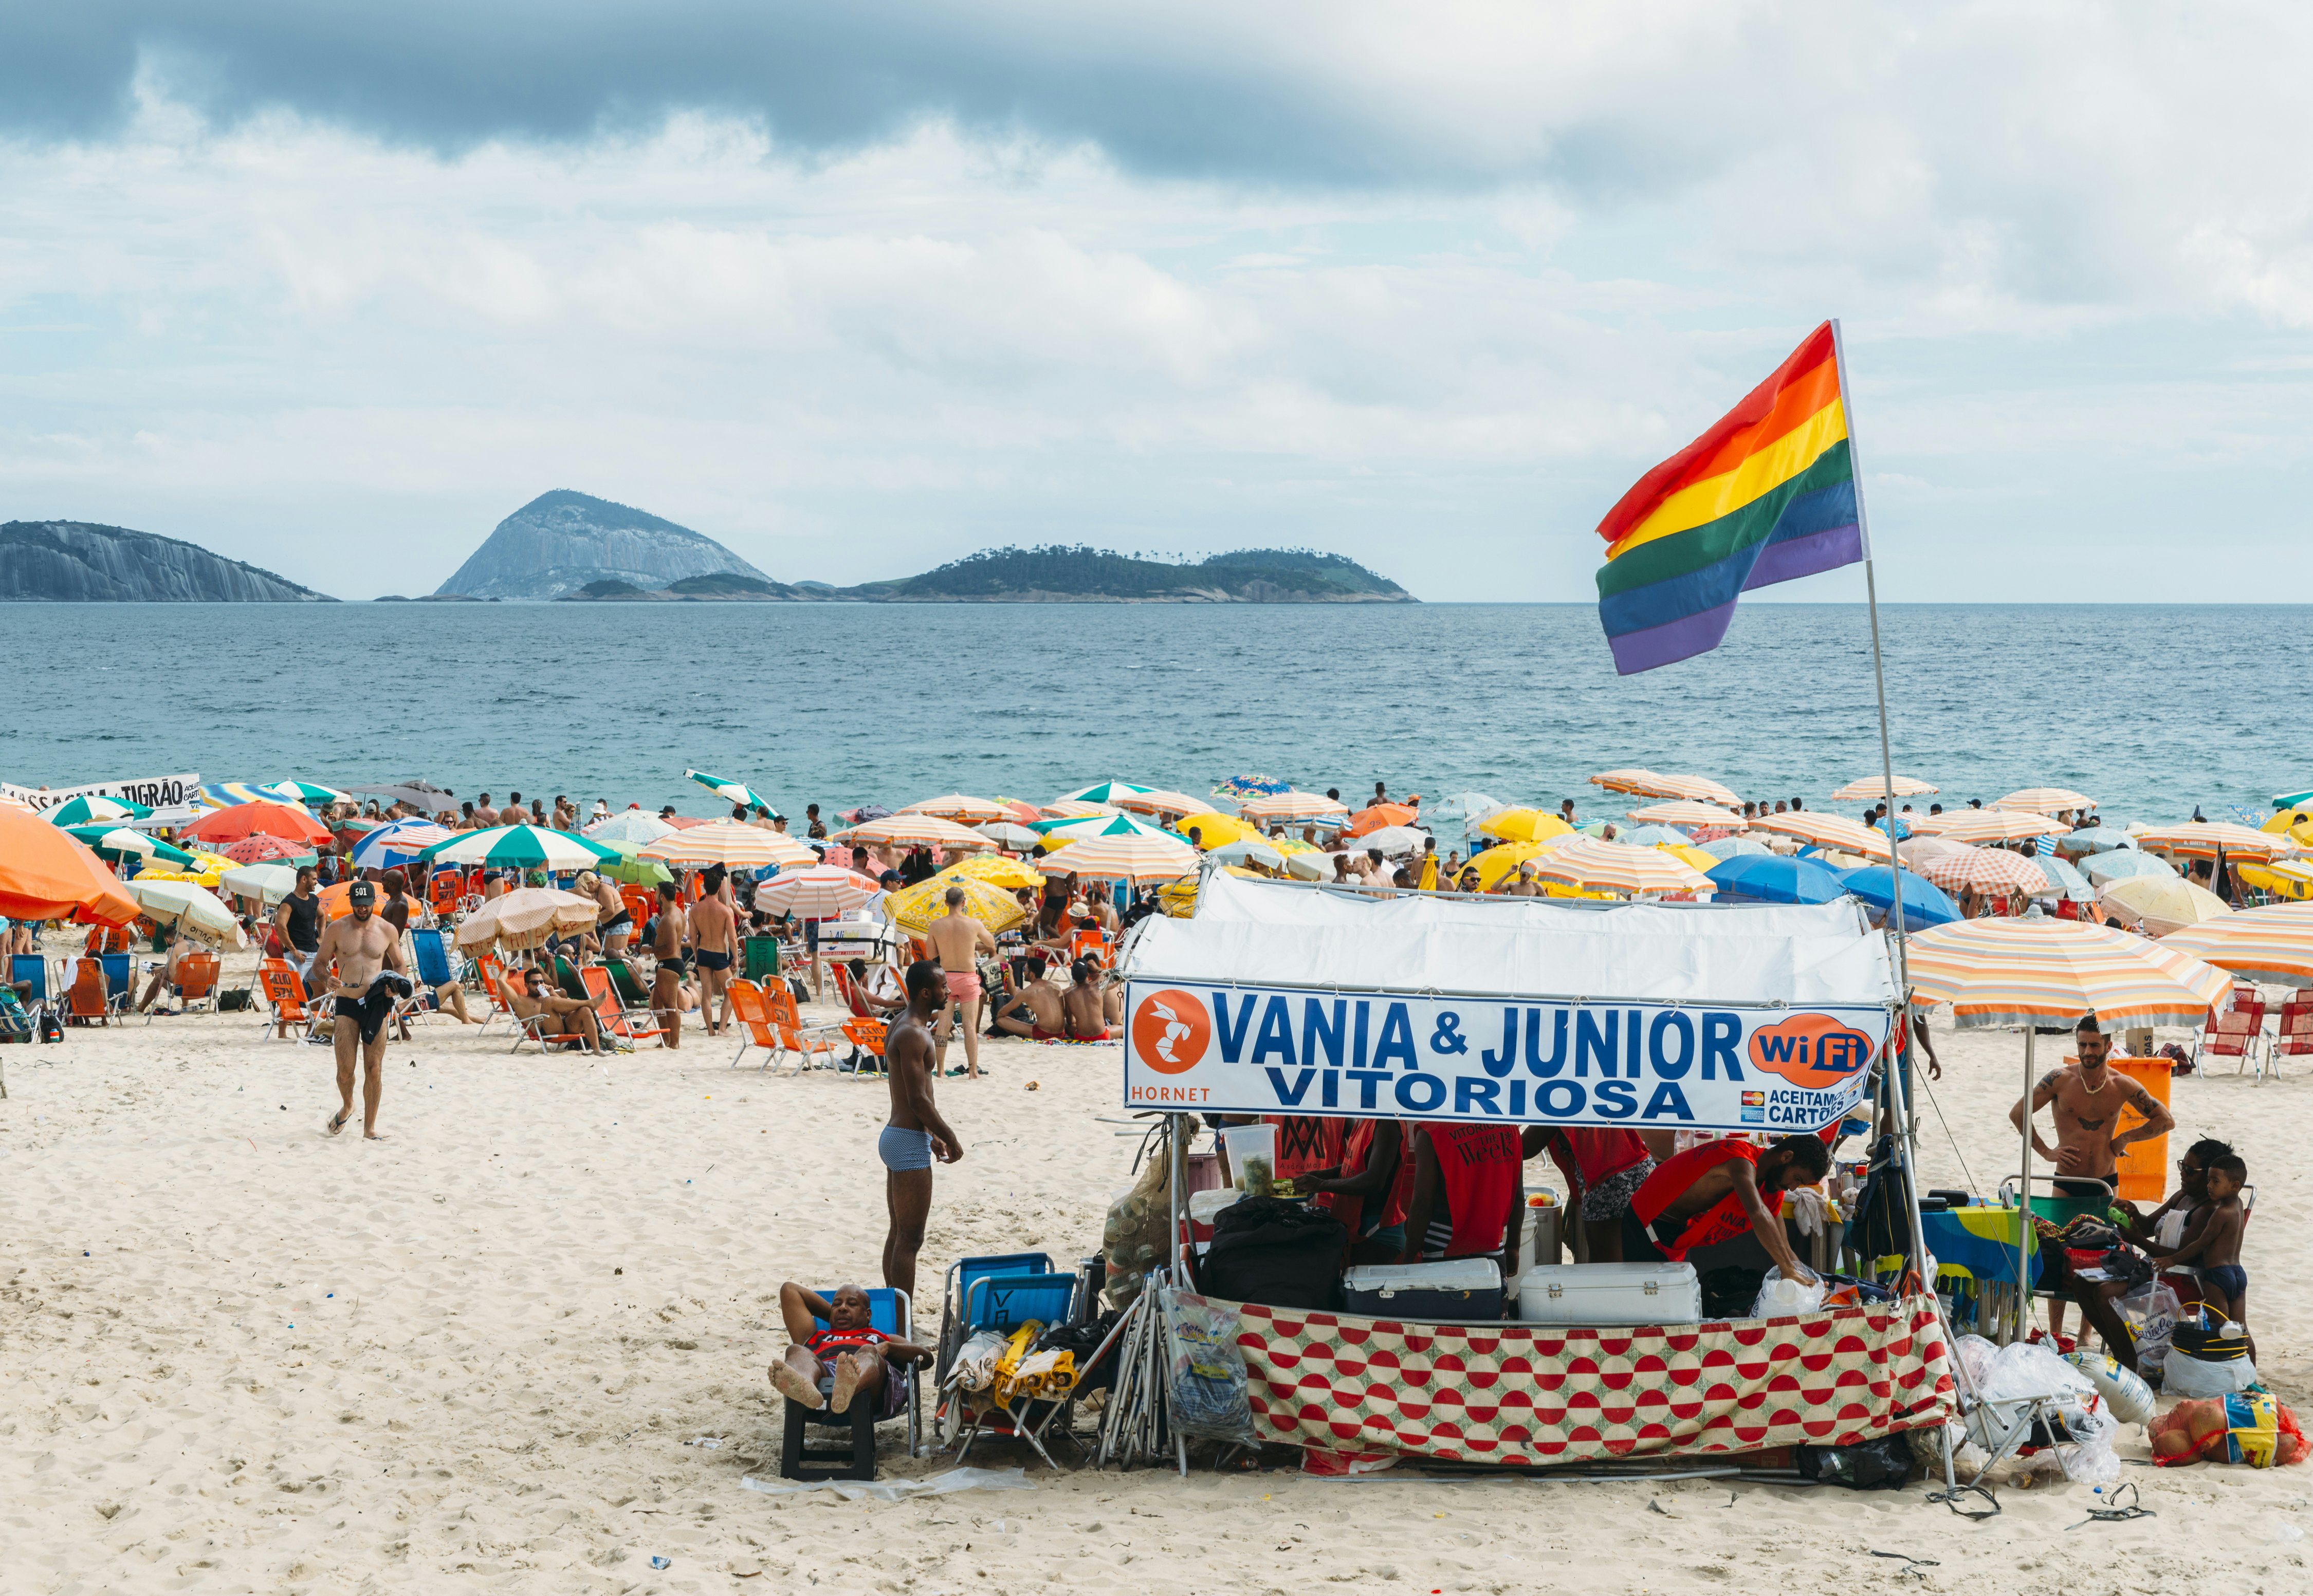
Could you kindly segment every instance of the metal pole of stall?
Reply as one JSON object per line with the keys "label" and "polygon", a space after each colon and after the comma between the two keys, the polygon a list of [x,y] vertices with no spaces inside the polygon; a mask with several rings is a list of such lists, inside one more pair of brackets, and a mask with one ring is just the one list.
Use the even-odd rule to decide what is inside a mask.
{"label": "metal pole of stall", "polygon": [[2027,1279],[2028,1252],[2031,1235],[2030,1181],[2032,1160],[2034,1073],[2036,1027],[2027,1022],[2025,1038],[2020,1179],[2018,1201],[2018,1253],[2015,1286],[2017,1296],[2015,1339],[2022,1341],[2027,1334],[2030,1293]]}

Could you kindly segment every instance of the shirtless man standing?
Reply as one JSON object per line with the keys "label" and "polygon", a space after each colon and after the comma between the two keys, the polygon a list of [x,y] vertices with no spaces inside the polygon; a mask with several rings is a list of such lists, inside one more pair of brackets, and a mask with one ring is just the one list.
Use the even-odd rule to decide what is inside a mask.
{"label": "shirtless man standing", "polygon": [[726,873],[718,865],[704,872],[702,895],[689,913],[689,937],[700,977],[699,1012],[708,1035],[719,1034],[730,1020],[727,1012],[717,1015],[718,1002],[727,1007],[726,987],[738,950],[735,913],[724,893]]}
{"label": "shirtless man standing", "polygon": [[932,1190],[934,1160],[952,1164],[962,1159],[961,1140],[940,1115],[934,1102],[934,1078],[938,1071],[929,1023],[948,1004],[943,969],[936,960],[923,960],[910,965],[905,980],[908,1006],[887,1032],[885,1055],[891,1102],[890,1118],[878,1141],[878,1153],[885,1167],[888,1227],[883,1257],[884,1282],[914,1295],[917,1259],[923,1241]]}
{"label": "shirtless man standing", "polygon": [[315,997],[333,999],[332,1037],[341,1107],[324,1127],[329,1136],[339,1134],[352,1116],[357,1037],[364,1071],[364,1139],[383,1140],[376,1131],[386,1039],[383,1028],[397,999],[411,993],[399,937],[389,924],[375,913],[377,892],[374,883],[356,880],[349,888],[350,916],[331,922],[323,931],[312,967],[318,983],[336,960],[336,972],[329,986],[317,987]]}
{"label": "shirtless man standing", "polygon": [[656,962],[652,995],[653,1013],[665,1033],[666,1047],[679,1050],[683,1008],[682,987],[688,968],[682,951],[687,920],[679,911],[680,889],[673,881],[658,884],[659,910],[653,923],[650,950]]}
{"label": "shirtless man standing", "polygon": [[935,1067],[944,1067],[950,1022],[961,1013],[967,1064],[966,1079],[978,1080],[978,1020],[983,988],[976,966],[976,954],[983,949],[992,955],[998,951],[995,938],[985,924],[963,911],[967,893],[961,885],[951,885],[945,893],[945,914],[928,926],[927,935],[944,974],[951,1004],[942,1016],[935,1056]]}

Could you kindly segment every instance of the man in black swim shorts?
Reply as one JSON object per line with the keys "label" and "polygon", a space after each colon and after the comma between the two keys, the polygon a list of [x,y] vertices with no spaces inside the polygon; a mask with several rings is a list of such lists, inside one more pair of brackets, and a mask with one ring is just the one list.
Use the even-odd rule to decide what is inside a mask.
{"label": "man in black swim shorts", "polygon": [[330,922],[323,931],[312,966],[316,997],[333,1000],[332,1037],[341,1101],[339,1111],[326,1123],[325,1133],[336,1136],[351,1118],[357,1044],[365,1068],[364,1084],[364,1139],[383,1140],[376,1129],[386,1039],[384,1026],[398,997],[407,997],[412,990],[399,934],[376,911],[375,883],[356,880],[348,890],[349,916]]}

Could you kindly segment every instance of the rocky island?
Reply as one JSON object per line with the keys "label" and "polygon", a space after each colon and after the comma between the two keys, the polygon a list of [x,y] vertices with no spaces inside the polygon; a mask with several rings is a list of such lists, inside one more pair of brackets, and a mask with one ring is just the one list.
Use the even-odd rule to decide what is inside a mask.
{"label": "rocky island", "polygon": [[307,602],[336,601],[266,570],[225,557],[193,543],[126,528],[69,520],[0,523],[0,601],[85,602]]}

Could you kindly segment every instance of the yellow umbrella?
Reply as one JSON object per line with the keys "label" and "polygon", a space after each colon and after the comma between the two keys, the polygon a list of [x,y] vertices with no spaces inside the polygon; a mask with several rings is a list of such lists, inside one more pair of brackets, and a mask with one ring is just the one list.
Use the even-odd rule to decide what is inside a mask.
{"label": "yellow umbrella", "polygon": [[1574,830],[1557,816],[1531,807],[1519,807],[1501,811],[1479,821],[1474,829],[1483,834],[1515,843],[1527,843],[1570,834]]}
{"label": "yellow umbrella", "polygon": [[1215,811],[1207,811],[1191,814],[1174,823],[1172,829],[1184,839],[1192,829],[1198,830],[1200,846],[1207,851],[1248,837],[1261,836],[1258,829],[1236,818]]}
{"label": "yellow umbrella", "polygon": [[2300,859],[2257,864],[2245,863],[2232,867],[2241,882],[2288,899],[2300,900],[2313,896],[2313,865]]}
{"label": "yellow umbrella", "polygon": [[1695,869],[1707,874],[1709,871],[1723,862],[1694,846],[1664,843],[1657,845],[1661,850],[1683,861]]}
{"label": "yellow umbrella", "polygon": [[2150,935],[2159,936],[2230,915],[2234,911],[2212,893],[2179,877],[2140,876],[2113,881],[2103,887],[2098,901],[2099,908],[2127,924],[2139,925]]}
{"label": "yellow umbrella", "polygon": [[919,935],[948,912],[945,899],[949,889],[961,886],[965,894],[963,910],[999,934],[1029,919],[1029,914],[1010,893],[987,881],[969,877],[935,877],[888,898],[884,907],[894,925]]}
{"label": "yellow umbrella", "polygon": [[1565,838],[1576,834],[1569,832],[1560,836],[1548,837],[1536,841],[1504,845],[1487,849],[1476,855],[1470,864],[1478,872],[1481,891],[1491,891],[1522,863],[1539,858],[1564,843]]}
{"label": "yellow umbrella", "polygon": [[1005,890],[1016,890],[1021,888],[1042,889],[1045,878],[1042,873],[1021,861],[998,855],[975,854],[953,863],[938,873],[939,877],[976,879]]}
{"label": "yellow umbrella", "polygon": [[[1160,908],[1170,917],[1192,917],[1197,901],[1200,874],[1192,873],[1164,884],[1156,890]],[[1264,879],[1257,872],[1233,865],[1224,867],[1226,873],[1249,879]]]}

